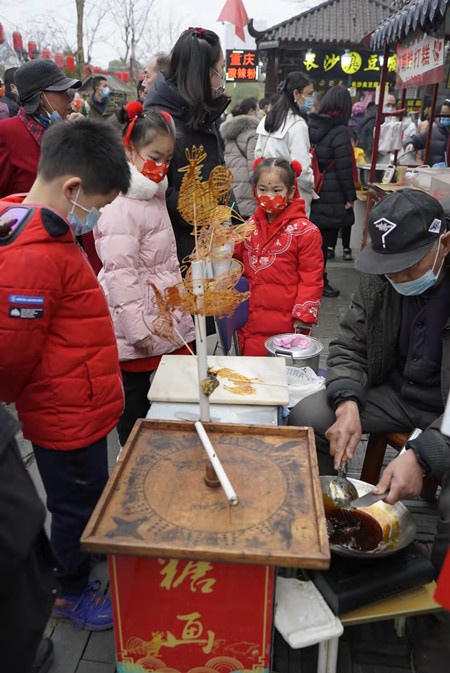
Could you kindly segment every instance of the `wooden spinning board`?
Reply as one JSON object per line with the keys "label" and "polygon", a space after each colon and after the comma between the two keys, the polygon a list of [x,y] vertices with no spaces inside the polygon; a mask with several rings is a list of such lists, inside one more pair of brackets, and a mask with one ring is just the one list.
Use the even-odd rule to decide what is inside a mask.
{"label": "wooden spinning board", "polygon": [[235,424],[205,423],[205,428],[239,498],[239,505],[230,507],[222,488],[210,489],[204,482],[205,467],[208,459],[192,423],[184,422],[140,420],[135,428],[82,537],[83,547],[89,551],[157,557],[185,558],[310,568],[327,568],[329,564],[329,548],[317,465],[313,431],[308,428],[239,425]]}

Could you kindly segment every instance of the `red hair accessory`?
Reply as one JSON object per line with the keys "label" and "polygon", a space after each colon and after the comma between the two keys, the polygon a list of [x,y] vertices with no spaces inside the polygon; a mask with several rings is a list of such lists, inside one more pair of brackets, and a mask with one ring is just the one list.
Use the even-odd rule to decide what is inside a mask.
{"label": "red hair accessory", "polygon": [[135,124],[138,118],[142,114],[143,108],[141,103],[137,101],[130,101],[125,107],[127,114],[128,119],[131,120],[128,126],[125,134],[123,138],[122,142],[125,147],[130,147],[131,143],[130,138],[132,132]]}
{"label": "red hair accessory", "polygon": [[168,112],[164,110],[160,110],[160,113],[165,119],[169,124],[173,122],[173,120],[172,116]]}
{"label": "red hair accessory", "polygon": [[143,106],[140,102],[136,101],[131,101],[125,105],[125,108],[127,112],[127,116],[129,120],[131,120],[135,117],[143,113]]}
{"label": "red hair accessory", "polygon": [[302,171],[302,165],[297,161],[295,160],[291,162],[291,166],[296,177],[299,177]]}
{"label": "red hair accessory", "polygon": [[264,159],[265,158],[261,157],[257,159],[256,159],[253,164],[252,168],[254,172],[258,166]]}
{"label": "red hair accessory", "polygon": [[[189,31],[190,30],[194,31],[193,35],[197,37],[204,38],[205,36],[205,29],[204,29],[200,27],[189,27]],[[197,32],[197,36],[196,34]]]}

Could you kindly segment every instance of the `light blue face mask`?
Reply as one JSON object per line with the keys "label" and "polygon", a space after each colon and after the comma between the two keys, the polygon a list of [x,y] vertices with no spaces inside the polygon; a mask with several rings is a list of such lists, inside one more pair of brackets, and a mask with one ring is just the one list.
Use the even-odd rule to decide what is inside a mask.
{"label": "light blue face mask", "polygon": [[46,100],[52,111],[51,112],[45,111],[49,120],[50,120],[52,124],[61,122],[62,118],[59,112],[53,108],[45,93],[43,93],[44,96]]}
{"label": "light blue face mask", "polygon": [[386,276],[388,280],[397,292],[404,296],[417,296],[434,286],[440,274],[443,265],[444,259],[442,261],[437,273],[433,273],[434,266],[439,253],[440,244],[439,244],[432,267],[424,274],[417,279],[400,283],[395,283],[387,276]]}
{"label": "light blue face mask", "polygon": [[307,113],[311,110],[314,104],[314,100],[312,96],[308,96],[304,97],[304,102],[303,104],[299,104],[299,109],[304,112]]}
{"label": "light blue face mask", "polygon": [[[74,200],[69,201],[74,205],[68,215],[68,220],[72,226],[74,232],[76,236],[80,236],[93,230],[101,214],[97,208],[88,209],[77,203],[77,200],[82,187],[80,187]],[[75,206],[88,213],[84,222],[81,221],[74,212]]]}
{"label": "light blue face mask", "polygon": [[103,87],[101,94],[102,92],[102,97],[103,99],[107,98],[110,94],[110,89],[109,87],[105,87],[104,89]]}
{"label": "light blue face mask", "polygon": [[450,126],[450,117],[440,117],[439,121],[442,126]]}

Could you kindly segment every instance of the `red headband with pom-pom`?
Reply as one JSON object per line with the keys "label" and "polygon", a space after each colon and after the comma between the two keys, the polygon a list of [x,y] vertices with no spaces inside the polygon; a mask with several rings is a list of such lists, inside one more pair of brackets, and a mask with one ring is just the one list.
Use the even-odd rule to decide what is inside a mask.
{"label": "red headband with pom-pom", "polygon": [[302,165],[297,161],[295,160],[291,162],[291,166],[293,170],[295,177],[299,177],[302,171]]}
{"label": "red headband with pom-pom", "polygon": [[131,144],[130,137],[133,130],[135,124],[138,118],[143,112],[143,107],[141,103],[137,101],[132,101],[125,106],[125,111],[126,109],[128,119],[131,120],[122,141],[125,147],[129,147]]}

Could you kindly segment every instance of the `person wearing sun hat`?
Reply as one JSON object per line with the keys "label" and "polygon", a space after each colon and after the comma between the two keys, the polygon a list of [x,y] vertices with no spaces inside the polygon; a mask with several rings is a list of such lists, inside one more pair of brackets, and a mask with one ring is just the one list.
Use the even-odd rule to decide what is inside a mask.
{"label": "person wearing sun hat", "polygon": [[81,87],[81,81],[67,77],[53,61],[46,59],[34,59],[26,62],[17,69],[14,75],[14,81],[17,88],[21,106],[16,116],[0,122],[0,198],[10,194],[27,192],[35,180],[40,153],[40,146],[44,132],[49,126],[62,120],[74,121],[83,116],[72,113],[70,89],[75,89]]}

